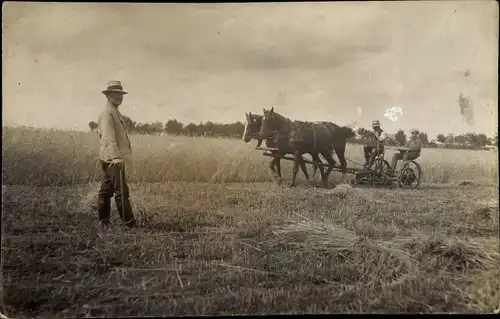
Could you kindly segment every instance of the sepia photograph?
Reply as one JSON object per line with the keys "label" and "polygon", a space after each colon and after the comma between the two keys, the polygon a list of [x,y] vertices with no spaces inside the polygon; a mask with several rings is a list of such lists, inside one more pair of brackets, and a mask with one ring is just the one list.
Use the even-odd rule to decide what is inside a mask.
{"label": "sepia photograph", "polygon": [[2,183],[0,318],[75,318],[307,314],[500,313],[500,278],[498,116],[499,1],[434,1],[358,1],[193,3],[3,2],[2,19]]}

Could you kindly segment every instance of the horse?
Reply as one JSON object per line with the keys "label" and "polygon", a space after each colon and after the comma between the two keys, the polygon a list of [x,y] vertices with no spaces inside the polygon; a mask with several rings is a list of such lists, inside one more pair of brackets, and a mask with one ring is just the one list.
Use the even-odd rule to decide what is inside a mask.
{"label": "horse", "polygon": [[[259,133],[263,116],[257,114],[247,113],[245,112],[246,119],[244,131],[242,139],[246,143],[250,142],[253,139],[258,141],[257,147],[260,147],[264,139],[261,138]],[[274,157],[270,164],[270,168],[275,176],[277,175],[279,181],[281,182],[282,178],[281,171],[281,157]],[[272,148],[277,148],[277,143],[270,137],[265,139],[267,147]],[[309,180],[309,176],[306,165],[303,161],[300,161],[299,165],[307,180]],[[274,150],[270,152],[273,154],[278,154],[278,151]],[[288,154],[292,154],[294,153],[287,152],[280,155]]]}
{"label": "horse", "polygon": [[342,182],[344,182],[347,166],[345,158],[345,150],[348,138],[356,136],[355,130],[347,126],[339,126],[331,122],[305,122],[293,121],[274,111],[274,107],[269,110],[264,110],[264,117],[261,124],[260,137],[265,138],[276,135],[283,140],[279,145],[294,153],[295,157],[291,187],[295,186],[295,182],[299,164],[302,159],[302,154],[307,153],[311,154],[314,160],[320,163],[319,154],[323,156],[329,165],[326,174],[321,165],[319,168],[324,186],[328,188],[328,176],[336,164],[332,156],[333,149],[334,149],[340,161],[342,174]]}

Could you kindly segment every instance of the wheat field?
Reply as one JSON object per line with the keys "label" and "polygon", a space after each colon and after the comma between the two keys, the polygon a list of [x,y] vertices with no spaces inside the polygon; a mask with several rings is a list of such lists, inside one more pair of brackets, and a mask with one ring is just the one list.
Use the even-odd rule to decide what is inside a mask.
{"label": "wheat field", "polygon": [[[270,181],[269,168],[270,158],[262,156],[262,152],[254,149],[256,141],[245,143],[240,140],[197,137],[185,137],[134,135],[131,139],[134,155],[133,165],[128,171],[128,177],[131,183],[176,181],[185,182],[261,182]],[[3,183],[8,184],[24,184],[48,186],[94,182],[99,181],[99,172],[97,164],[99,141],[96,133],[25,130],[7,127],[3,134]],[[467,180],[489,183],[497,183],[498,179],[497,153],[490,151],[479,151],[436,149],[424,149],[418,161],[424,173],[423,183],[446,183]],[[346,158],[358,163],[364,163],[362,145],[347,145]],[[291,174],[291,163],[282,160],[285,178]],[[386,159],[390,161],[393,151],[387,150]],[[358,167],[353,162],[348,162],[348,167]],[[339,177],[333,173],[332,181]]]}
{"label": "wheat field", "polygon": [[[490,312],[499,306],[498,203],[498,154],[490,151],[424,149],[419,159],[424,175],[423,185],[417,190],[339,187],[330,190],[312,187],[299,170],[300,185],[292,189],[286,187],[291,177],[291,162],[282,161],[284,185],[273,184],[269,169],[270,158],[253,149],[256,143],[238,140],[163,136],[131,136],[135,162],[127,170],[133,208],[140,227],[131,231],[124,230],[114,210],[113,231],[102,234],[97,227],[96,196],[99,185],[99,170],[97,164],[98,137],[95,133],[50,131],[21,128],[4,128],[2,160],[2,313],[14,318],[77,316],[150,316],[312,313]],[[349,145],[346,155],[353,162],[363,163],[361,145]],[[339,180],[340,176],[334,173],[329,180]]]}

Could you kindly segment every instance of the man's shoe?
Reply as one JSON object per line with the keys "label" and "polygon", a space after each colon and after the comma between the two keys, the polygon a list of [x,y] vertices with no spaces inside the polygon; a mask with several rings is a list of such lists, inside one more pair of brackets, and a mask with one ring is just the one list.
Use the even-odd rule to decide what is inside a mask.
{"label": "man's shoe", "polygon": [[111,228],[111,223],[109,221],[105,221],[101,220],[99,223],[101,228],[103,229],[107,229]]}
{"label": "man's shoe", "polygon": [[130,229],[133,228],[137,227],[137,224],[135,220],[132,220],[126,223],[125,224],[126,227]]}
{"label": "man's shoe", "polygon": [[130,202],[128,198],[127,198],[123,200],[118,200],[116,201],[116,205],[122,221],[124,222],[127,227],[131,228],[136,226],[136,223],[133,212]]}

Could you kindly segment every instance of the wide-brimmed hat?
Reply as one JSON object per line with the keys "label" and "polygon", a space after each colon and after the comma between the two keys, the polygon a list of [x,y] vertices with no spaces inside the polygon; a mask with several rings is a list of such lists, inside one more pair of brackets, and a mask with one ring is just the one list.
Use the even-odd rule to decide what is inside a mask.
{"label": "wide-brimmed hat", "polygon": [[372,122],[372,126],[375,127],[379,127],[380,126],[380,122],[377,120],[373,120]]}
{"label": "wide-brimmed hat", "polygon": [[104,94],[110,93],[112,92],[124,94],[128,94],[128,92],[124,91],[122,85],[120,81],[108,81],[107,88],[101,92]]}

